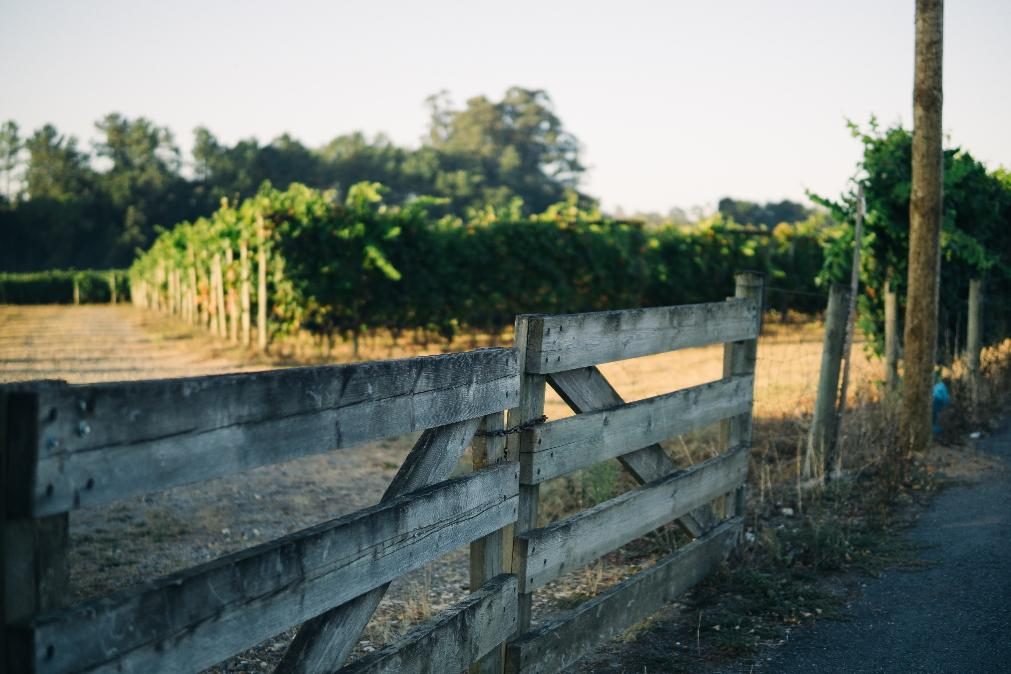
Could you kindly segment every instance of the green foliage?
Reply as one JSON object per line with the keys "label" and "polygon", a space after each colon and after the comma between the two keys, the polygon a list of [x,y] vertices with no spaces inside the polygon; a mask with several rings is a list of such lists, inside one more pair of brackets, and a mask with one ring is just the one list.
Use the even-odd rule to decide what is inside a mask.
{"label": "green foliage", "polygon": [[740,223],[771,228],[782,222],[791,223],[800,222],[807,219],[813,212],[801,204],[787,200],[762,204],[725,197],[718,202],[718,212],[724,217]]}
{"label": "green foliage", "polygon": [[[848,281],[851,267],[857,180],[865,189],[866,214],[860,275],[863,289],[859,299],[862,330],[873,338],[873,346],[879,353],[883,347],[884,287],[888,280],[897,291],[901,308],[904,304],[907,270],[912,148],[911,134],[900,126],[882,130],[873,118],[866,132],[851,122],[850,129],[865,149],[852,188],[835,200],[811,194],[813,200],[828,208],[838,221],[847,223],[827,245],[819,283]],[[989,297],[1005,297],[1011,290],[1011,185],[1004,170],[990,172],[967,152],[955,148],[944,151],[944,209],[941,234],[940,329],[942,344],[960,332],[958,326],[965,324],[965,306],[970,278],[985,277]],[[1000,330],[990,321],[986,327],[991,337]]]}
{"label": "green foliage", "polygon": [[[321,190],[344,192],[360,181],[383,183],[385,204],[405,206],[424,193],[441,199],[428,205],[434,217],[450,215],[475,221],[473,214],[488,211],[519,220],[575,193],[582,170],[577,139],[566,131],[546,92],[512,87],[497,102],[481,96],[470,100],[463,109],[455,109],[444,95],[433,97],[430,139],[418,149],[398,146],[381,134],[369,137],[360,132],[341,135],[319,148],[309,148],[286,133],[265,144],[245,138],[228,147],[205,128],[194,129],[193,178],[181,175],[182,156],[170,131],[147,119],[108,114],[95,125],[99,135],[92,154],[80,149],[77,141],[47,124],[22,143],[16,124],[9,122],[0,127],[0,189],[7,197],[0,200],[0,270],[22,271],[58,267],[120,266],[128,264],[138,248],[149,248],[159,228],[208,214],[224,199],[237,202],[253,197],[264,181],[283,188],[296,182]],[[382,266],[382,257],[370,252],[373,264]],[[581,206],[591,203],[587,196],[577,195]]]}
{"label": "green foliage", "polygon": [[126,270],[53,270],[53,271],[22,273],[0,273],[0,304],[69,304],[74,302],[74,288],[76,283],[80,303],[107,303],[111,301],[113,282],[116,287],[117,301],[129,301],[129,287]]}
{"label": "green foliage", "polygon": [[[262,222],[270,261],[269,290],[270,321],[275,334],[305,329],[319,335],[356,337],[371,328],[387,328],[397,335],[412,329],[451,339],[462,330],[496,333],[511,325],[516,314],[533,312],[562,313],[710,301],[733,293],[733,272],[744,268],[764,271],[782,287],[810,292],[819,267],[823,222],[816,217],[793,225],[784,223],[760,235],[719,217],[690,231],[671,226],[647,230],[642,225],[605,219],[594,209],[581,208],[576,193],[526,219],[512,219],[513,209],[484,209],[472,222],[451,216],[436,218],[432,212],[444,205],[444,199],[420,198],[400,206],[385,203],[386,188],[376,182],[352,185],[342,201],[334,190],[322,191],[295,184],[281,192],[265,184],[255,196],[237,204],[226,200],[212,216],[165,231],[131,268],[131,277],[149,287],[167,291],[167,270],[178,269],[206,278],[211,256],[231,250],[234,266],[240,240],[256,246],[258,225]],[[798,309],[820,310],[820,297],[809,306],[793,306]],[[237,277],[235,268],[225,269],[225,276]]]}

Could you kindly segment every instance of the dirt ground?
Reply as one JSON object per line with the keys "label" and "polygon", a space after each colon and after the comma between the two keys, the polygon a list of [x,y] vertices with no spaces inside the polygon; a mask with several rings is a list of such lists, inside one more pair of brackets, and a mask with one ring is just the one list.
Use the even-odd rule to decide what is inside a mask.
{"label": "dirt ground", "polygon": [[[71,516],[71,579],[73,600],[85,599],[218,557],[376,503],[415,439],[403,436],[347,451],[333,452],[206,483],[127,500],[106,507],[76,511]],[[186,376],[253,370],[322,360],[319,355],[294,358],[286,352],[273,359],[257,355],[167,318],[127,306],[0,306],[0,383],[33,379],[62,379],[72,383]],[[813,401],[821,353],[821,326],[809,324],[768,325],[760,342],[756,389],[756,415],[761,419],[790,417],[801,422],[790,427],[790,443],[802,436],[804,418]],[[461,599],[467,592],[467,556],[463,549],[396,582],[359,644],[358,653],[370,652],[411,624]],[[719,378],[722,370],[722,346],[689,350],[606,365],[602,370],[625,400],[634,400]],[[570,574],[538,594],[534,610],[540,615],[593,594],[621,578],[651,554],[640,550]],[[265,671],[278,660],[293,632],[289,631],[215,668],[219,671]],[[717,450],[704,441],[668,445],[674,459],[687,463]],[[877,364],[866,359],[859,345],[855,347],[854,379],[864,381],[875,376]],[[561,400],[549,393],[545,411],[551,419],[570,415]],[[376,355],[400,357],[438,349],[384,347]],[[596,501],[607,497],[619,486],[613,474],[603,492],[589,495]]]}

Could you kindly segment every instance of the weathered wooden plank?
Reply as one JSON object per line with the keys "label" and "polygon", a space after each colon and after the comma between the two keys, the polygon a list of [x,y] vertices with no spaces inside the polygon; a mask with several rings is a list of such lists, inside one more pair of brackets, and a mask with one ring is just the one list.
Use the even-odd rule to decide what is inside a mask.
{"label": "weathered wooden plank", "polygon": [[37,394],[21,391],[18,385],[0,386],[0,631],[0,670],[12,672],[28,671],[28,655],[20,644],[7,641],[6,625],[61,605],[66,601],[69,585],[69,518],[66,513],[37,519],[10,517],[7,507],[7,498],[25,490],[25,477],[36,460],[38,441],[34,419],[38,401]]}
{"label": "weathered wooden plank", "polygon": [[529,531],[517,537],[514,555],[521,592],[531,592],[563,574],[581,567],[607,553],[718,497],[731,491],[745,480],[748,468],[748,448],[741,447],[697,465],[680,474],[673,474],[542,528]]}
{"label": "weathered wooden plank", "polygon": [[354,598],[515,520],[519,479],[515,465],[503,464],[394,499],[385,503],[167,577],[138,590],[126,591],[43,616],[30,623],[34,658],[38,671],[67,672],[92,668],[126,671],[197,671],[247,648],[295,624]]}
{"label": "weathered wooden plank", "polygon": [[[547,381],[572,410],[578,413],[592,412],[620,406],[625,402],[595,366],[551,374]],[[679,469],[659,444],[654,443],[650,445],[618,457],[619,463],[641,484],[658,479]],[[679,519],[679,523],[693,536],[697,537],[716,523],[711,508],[707,505]]]}
{"label": "weathered wooden plank", "polygon": [[[506,527],[470,544],[470,590],[475,593],[488,582],[503,573],[505,567]],[[479,470],[504,461],[506,439],[504,435],[497,435],[503,430],[504,413],[497,413],[483,417],[479,430],[472,443],[472,456],[473,470]],[[492,648],[470,667],[471,674],[501,674],[504,660],[504,644]],[[510,636],[515,630],[516,599],[514,587],[513,592],[513,623],[506,637]],[[510,558],[511,556],[511,531],[509,531],[510,541]]]}
{"label": "weathered wooden plank", "polygon": [[[515,344],[519,354],[519,363],[522,374],[519,403],[508,411],[508,424],[513,427],[532,422],[543,415],[546,390],[546,378],[542,375],[529,373],[523,364],[531,357],[531,340],[535,340],[543,331],[542,318],[533,316],[518,316],[515,320]],[[519,514],[513,536],[537,527],[539,506],[539,484],[522,484],[520,490]],[[525,592],[518,597],[518,632],[529,630],[532,618],[532,594]],[[525,452],[531,451],[531,436],[527,433],[512,434],[507,444],[507,453],[514,461]],[[510,564],[510,571],[516,572],[515,564]]]}
{"label": "weathered wooden plank", "polygon": [[427,622],[413,629],[392,644],[340,670],[341,674],[427,674],[433,672],[463,672],[471,664],[490,652],[515,632],[517,617],[517,585],[515,576],[503,574],[493,578],[461,602]]}
{"label": "weathered wooden plank", "polygon": [[0,386],[0,628],[0,671],[28,671],[28,657],[24,646],[8,641],[6,626],[44,611],[56,608],[66,602],[69,588],[69,517],[66,513],[35,519],[12,516],[7,507],[9,498],[26,492],[26,478],[37,457],[38,443],[37,428],[34,422],[38,407],[38,395],[19,385]]}
{"label": "weathered wooden plank", "polygon": [[[340,667],[350,654],[359,637],[387,590],[386,584],[313,618],[302,625],[277,668],[278,673],[330,672]],[[383,502],[447,478],[456,466],[478,427],[480,418],[427,430],[416,443],[383,496]]]}
{"label": "weathered wooden plank", "polygon": [[492,349],[404,360],[170,380],[54,387],[43,390],[38,421],[43,440],[31,501],[21,505],[35,515],[50,514],[207,479],[320,452],[477,417],[508,408],[518,400],[518,358],[513,350]]}
{"label": "weathered wooden plank", "polygon": [[759,320],[757,304],[749,300],[735,300],[726,302],[665,307],[536,317],[544,330],[528,339],[529,351],[525,366],[527,372],[546,374],[679,349],[757,337]]}
{"label": "weathered wooden plank", "polygon": [[572,610],[542,623],[538,628],[523,635],[507,647],[507,671],[528,674],[555,673],[567,668],[598,645],[609,640],[652,614],[697,583],[722,561],[734,546],[740,534],[741,519],[728,520],[645,571],[641,572]]}
{"label": "weathered wooden plank", "polygon": [[[724,348],[724,377],[754,375],[757,362],[757,339],[727,343]],[[746,412],[726,420],[721,427],[723,447],[728,449],[736,446],[751,445],[753,405]],[[754,272],[735,273],[735,297],[753,300],[761,309],[763,305],[764,291],[764,275]],[[746,512],[747,486],[742,484],[736,491],[728,505],[728,514],[743,516]],[[759,328],[761,325],[762,310],[759,314]]]}
{"label": "weathered wooden plank", "polygon": [[521,454],[521,483],[536,484],[594,464],[607,459],[619,457],[656,442],[677,436],[733,416],[747,413],[751,408],[753,376],[748,375],[719,380],[612,408],[566,418],[544,424],[529,430],[531,452]]}

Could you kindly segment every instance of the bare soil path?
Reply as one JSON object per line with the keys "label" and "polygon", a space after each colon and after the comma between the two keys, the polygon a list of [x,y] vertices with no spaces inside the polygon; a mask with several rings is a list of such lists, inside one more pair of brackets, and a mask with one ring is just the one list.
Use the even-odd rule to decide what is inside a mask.
{"label": "bare soil path", "polygon": [[0,305],[0,382],[37,379],[62,379],[72,383],[175,377],[230,372],[254,368],[236,357],[232,348],[151,313],[139,311],[128,305],[36,306]]}

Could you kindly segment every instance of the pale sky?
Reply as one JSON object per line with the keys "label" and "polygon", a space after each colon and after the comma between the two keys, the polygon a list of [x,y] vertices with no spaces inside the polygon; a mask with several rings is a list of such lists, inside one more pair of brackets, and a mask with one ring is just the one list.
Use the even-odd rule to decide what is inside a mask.
{"label": "pale sky", "polygon": [[[146,117],[171,128],[187,153],[195,126],[206,125],[225,143],[253,135],[264,143],[286,131],[313,147],[348,131],[385,132],[398,143],[417,146],[428,122],[423,98],[446,88],[458,105],[480,93],[497,100],[510,85],[547,89],[565,126],[581,140],[589,173],[582,186],[611,209],[667,211],[671,206],[710,205],[724,195],[755,200],[802,199],[805,188],[834,196],[844,188],[861,151],[844,126],[847,118],[864,123],[874,113],[882,122],[911,124],[914,0],[580,1],[499,2],[434,0],[426,2],[96,1],[0,0],[0,119],[15,119],[26,133],[48,122],[88,143],[95,135],[93,123],[108,112]],[[944,129],[952,140],[992,167],[1011,164],[1011,0],[963,0],[946,2]]]}

